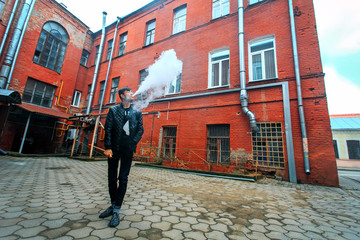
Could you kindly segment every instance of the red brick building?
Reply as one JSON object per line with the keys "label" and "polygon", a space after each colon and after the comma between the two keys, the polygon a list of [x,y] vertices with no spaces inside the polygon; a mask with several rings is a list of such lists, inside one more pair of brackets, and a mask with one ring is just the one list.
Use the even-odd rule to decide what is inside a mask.
{"label": "red brick building", "polygon": [[[102,44],[102,31],[91,33],[88,27],[59,4],[51,0],[37,0],[32,11],[8,89],[20,92],[23,104],[9,107],[3,103],[0,123],[3,127],[0,147],[6,150],[16,150],[15,143],[21,139],[14,129],[23,133],[30,112],[39,117],[39,124],[47,123],[47,127],[54,133],[47,141],[53,148],[42,149],[45,153],[54,150],[64,139],[61,129],[65,124],[59,123],[57,117],[66,118],[66,114],[80,113],[98,115],[101,108],[101,121],[104,125],[108,108],[119,102],[116,92],[118,88],[128,86],[136,90],[147,74],[146,70],[166,50],[173,49],[183,64],[181,74],[166,90],[165,96],[152,102],[143,112],[145,132],[136,154],[161,158],[165,165],[216,171],[235,171],[237,162],[233,159],[251,160],[259,170],[271,172],[293,182],[338,186],[337,170],[332,140],[314,12],[312,0],[156,0],[106,27]],[[35,84],[44,84],[52,90],[52,96],[41,109],[35,109],[39,104],[34,101],[34,93],[28,93]],[[63,53],[47,61],[43,48],[52,34],[47,23],[56,30],[55,38],[60,38],[58,44]],[[7,1],[2,13],[4,26],[13,1]],[[97,145],[102,148],[102,130],[98,133]],[[83,131],[84,141],[91,140],[91,132]],[[29,128],[34,136],[38,130],[33,121]],[[147,147],[156,147],[156,152],[148,154]],[[99,53],[101,57],[99,65],[95,65]],[[104,91],[103,105],[100,97]],[[4,62],[4,52],[0,58]],[[183,155],[189,156],[187,161]]]}

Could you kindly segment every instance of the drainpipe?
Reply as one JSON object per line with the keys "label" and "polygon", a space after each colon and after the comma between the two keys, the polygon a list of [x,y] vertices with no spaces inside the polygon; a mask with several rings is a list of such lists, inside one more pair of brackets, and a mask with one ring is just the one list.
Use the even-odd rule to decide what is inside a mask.
{"label": "drainpipe", "polygon": [[96,60],[95,69],[92,83],[90,91],[89,99],[87,108],[86,113],[86,115],[89,115],[91,107],[94,94],[96,81],[99,67],[100,63],[100,59],[101,59],[104,42],[105,37],[105,33],[106,17],[107,14],[104,10],[103,15],[102,33],[98,56]]}
{"label": "drainpipe", "polygon": [[33,0],[31,4],[30,9],[27,16],[24,26],[23,31],[22,30],[21,35],[18,46],[17,46],[15,54],[11,67],[10,72],[8,78],[7,84],[5,89],[8,89],[11,82],[12,77],[15,66],[15,65],[18,55],[21,45],[25,32],[26,27],[28,23],[30,17],[35,4],[35,1],[37,0]]}
{"label": "drainpipe", "polygon": [[0,88],[5,88],[7,83],[9,79],[9,74],[13,65],[16,52],[17,49],[21,43],[23,32],[25,32],[25,28],[29,18],[30,14],[31,3],[35,3],[35,0],[25,0],[23,7],[16,26],[14,30],[13,35],[2,66],[0,72]]}
{"label": "drainpipe", "polygon": [[110,70],[112,59],[113,54],[114,50],[115,42],[117,35],[118,26],[121,20],[121,18],[119,17],[117,17],[117,21],[116,25],[113,39],[112,44],[112,50],[110,54],[110,58],[109,60],[107,72],[105,81],[104,86],[104,91],[102,93],[100,105],[99,110],[99,114],[101,114],[103,102],[105,94],[105,91],[107,86],[108,78]]}
{"label": "drainpipe", "polygon": [[3,38],[0,48],[0,56],[1,56],[5,43],[7,39],[8,34],[11,26],[12,20],[13,22],[13,18],[15,14],[15,13],[19,0],[16,0],[13,7],[8,23],[5,33],[3,37]]}
{"label": "drainpipe", "polygon": [[251,129],[252,129],[252,132],[258,132],[258,128],[256,122],[255,116],[248,108],[248,97],[246,87],[245,61],[244,32],[244,13],[243,0],[238,0],[238,5],[239,37],[239,50],[240,72],[240,100],[243,112],[249,117]]}
{"label": "drainpipe", "polygon": [[306,130],[305,120],[303,107],[301,81],[299,68],[299,64],[297,47],[297,43],[295,25],[293,7],[293,1],[289,0],[289,10],[291,26],[292,43],[293,49],[294,64],[296,77],[297,90],[298,100],[298,105],[300,121],[301,130],[302,134],[303,148],[304,161],[305,173],[309,175],[310,173],[309,157],[308,148],[308,142]]}

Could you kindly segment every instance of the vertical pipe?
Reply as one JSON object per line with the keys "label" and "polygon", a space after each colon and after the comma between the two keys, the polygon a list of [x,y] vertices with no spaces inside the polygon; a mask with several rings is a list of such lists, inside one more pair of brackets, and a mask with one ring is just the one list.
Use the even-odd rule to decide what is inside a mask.
{"label": "vertical pipe", "polygon": [[110,54],[110,58],[109,60],[107,72],[105,81],[104,85],[104,89],[102,93],[100,104],[99,110],[99,114],[101,114],[103,102],[105,94],[105,91],[107,86],[108,78],[110,70],[112,59],[113,54],[114,50],[115,42],[117,35],[118,26],[121,20],[121,18],[119,17],[117,17],[117,21],[114,34],[112,45],[112,50]]}
{"label": "vertical pipe", "polygon": [[21,36],[23,31],[24,31],[24,27],[27,20],[31,2],[36,0],[25,0],[23,7],[16,26],[14,30],[13,35],[11,40],[6,54],[4,60],[3,64],[0,71],[0,88],[5,88],[9,78],[9,74],[13,65],[13,62],[16,51],[20,43]]}
{"label": "vertical pipe", "polygon": [[245,64],[245,60],[244,33],[244,13],[243,0],[238,0],[238,11],[239,33],[239,48],[240,80],[240,88],[241,86],[240,95],[240,100],[243,112],[249,117],[250,124],[252,131],[253,132],[257,132],[258,130],[256,123],[255,115],[248,109],[248,97],[246,87],[246,79]]}
{"label": "vertical pipe", "polygon": [[1,56],[5,43],[7,39],[8,34],[11,26],[12,20],[13,22],[13,18],[15,14],[15,13],[19,0],[16,0],[13,7],[8,23],[6,30],[4,34],[0,48],[0,56]]}
{"label": "vertical pipe", "polygon": [[29,128],[30,121],[32,114],[32,112],[30,112],[28,117],[24,132],[21,144],[19,151],[19,153],[22,153],[23,148],[26,137],[28,130],[28,126]]}
{"label": "vertical pipe", "polygon": [[105,36],[105,32],[106,18],[107,13],[104,10],[103,15],[102,33],[99,50],[99,53],[96,60],[95,69],[92,83],[90,91],[88,104],[86,112],[86,114],[87,116],[90,112],[91,107],[94,94],[96,81],[101,58],[102,54]]}
{"label": "vertical pipe", "polygon": [[291,27],[292,43],[293,51],[294,63],[296,79],[297,88],[298,102],[299,115],[300,119],[300,123],[302,135],[303,149],[304,161],[305,173],[309,175],[310,173],[309,157],[308,148],[308,142],[306,130],[305,119],[304,114],[303,105],[301,82],[299,67],[298,53],[297,46],[296,32],[295,25],[293,8],[293,4],[292,0],[289,0],[289,10]]}

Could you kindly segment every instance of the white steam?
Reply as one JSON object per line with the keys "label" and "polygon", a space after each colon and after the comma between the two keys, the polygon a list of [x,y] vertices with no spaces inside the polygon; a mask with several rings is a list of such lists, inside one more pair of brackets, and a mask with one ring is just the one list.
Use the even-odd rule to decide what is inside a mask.
{"label": "white steam", "polygon": [[136,100],[133,105],[136,109],[140,110],[146,108],[150,102],[157,98],[161,97],[165,95],[166,88],[175,80],[182,70],[182,61],[176,58],[176,53],[174,49],[170,49],[161,53],[160,57],[155,61],[156,62],[147,68],[148,75],[141,84],[138,90],[133,95],[145,94],[145,99],[141,100]]}

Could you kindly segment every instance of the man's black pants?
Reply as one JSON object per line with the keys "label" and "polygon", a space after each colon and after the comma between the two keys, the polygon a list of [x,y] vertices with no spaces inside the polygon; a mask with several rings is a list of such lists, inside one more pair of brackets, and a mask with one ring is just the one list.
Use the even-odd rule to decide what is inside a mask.
{"label": "man's black pants", "polygon": [[[118,151],[113,151],[113,157],[108,159],[108,184],[111,203],[118,207],[121,207],[127,189],[128,177],[130,170],[132,162],[133,153],[132,149],[129,149],[125,147]],[[121,162],[119,172],[118,171],[119,162]]]}

